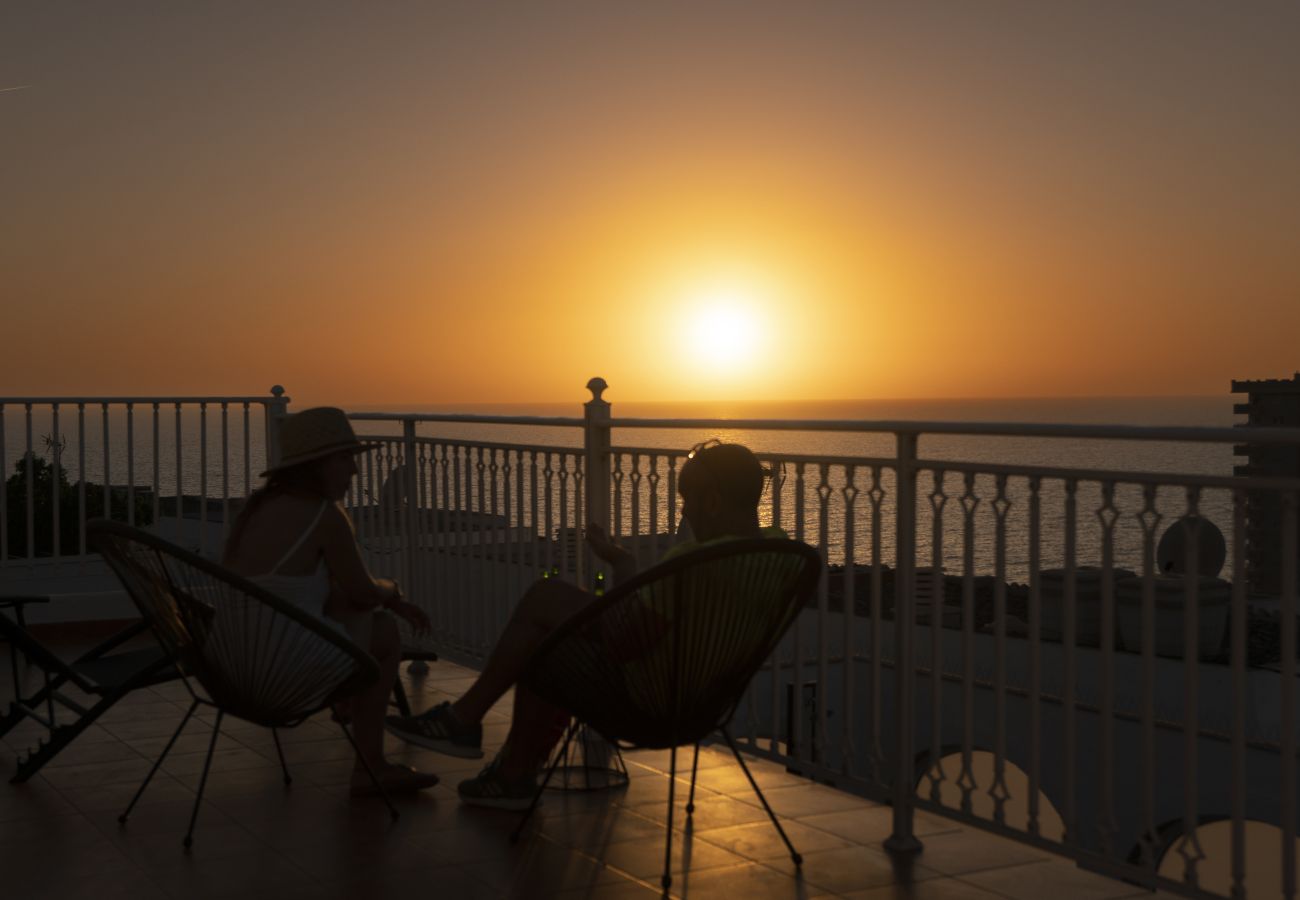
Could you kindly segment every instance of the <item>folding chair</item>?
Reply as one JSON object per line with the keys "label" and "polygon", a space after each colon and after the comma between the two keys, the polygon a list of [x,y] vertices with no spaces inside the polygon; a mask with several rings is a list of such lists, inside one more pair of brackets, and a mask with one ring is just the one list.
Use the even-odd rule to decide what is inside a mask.
{"label": "folding chair", "polygon": [[[35,638],[26,627],[23,609],[28,603],[49,601],[47,597],[0,597],[0,637],[11,644],[11,668],[15,698],[0,719],[0,738],[28,718],[47,728],[49,736],[38,741],[37,746],[18,758],[17,769],[10,782],[17,783],[28,780],[121,698],[135,689],[173,680],[179,675],[164,650],[152,639],[145,647],[121,649],[130,641],[149,632],[149,625],[141,620],[125,628],[69,662]],[[24,695],[18,660],[21,653],[26,665],[41,669],[41,687]],[[68,694],[68,686],[97,699],[89,707]],[[60,708],[76,716],[72,721],[60,723],[56,714]],[[3,613],[3,609],[12,609],[13,619]]]}

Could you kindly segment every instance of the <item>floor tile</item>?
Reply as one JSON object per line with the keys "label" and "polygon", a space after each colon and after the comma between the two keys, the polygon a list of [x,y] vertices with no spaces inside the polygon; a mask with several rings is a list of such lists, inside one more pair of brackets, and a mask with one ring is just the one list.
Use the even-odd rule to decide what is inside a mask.
{"label": "floor tile", "polygon": [[539,886],[551,887],[562,884],[574,888],[585,888],[607,882],[618,881],[622,876],[587,854],[549,841],[539,836],[518,845],[520,849],[507,866],[494,862],[475,863],[464,867],[468,872],[498,891],[500,896],[537,896]]}
{"label": "floor tile", "polygon": [[[598,857],[605,864],[635,877],[657,882],[663,870],[666,833],[661,833],[659,840],[645,839],[613,842],[600,847]],[[722,866],[732,866],[745,863],[746,859],[716,845],[697,838],[678,833],[674,834],[670,870],[675,873],[685,870],[695,871]]]}
{"label": "floor tile", "polygon": [[[775,787],[763,790],[763,794],[771,808],[782,818],[795,818],[817,814],[823,814],[845,810],[858,810],[882,807],[848,793],[818,784],[807,783],[797,786]],[[748,802],[761,803],[746,784],[745,790],[733,796]]]}
{"label": "floor tile", "polygon": [[[905,884],[894,884],[847,892],[840,895],[847,900],[1002,900],[1001,896],[954,878],[940,877],[933,879]],[[1070,895],[1055,895],[1059,897],[1067,897]]]}
{"label": "floor tile", "polygon": [[[894,857],[880,849],[860,845],[803,854],[802,873],[805,881],[829,892],[842,893],[856,889],[898,883],[909,883],[922,881],[938,876],[937,872],[919,864],[913,859]],[[788,858],[778,858],[767,863],[773,867],[791,874],[796,870]]]}
{"label": "floor tile", "polygon": [[923,848],[917,859],[920,864],[949,875],[958,875],[1030,862],[1050,860],[1050,855],[1027,845],[974,829],[925,836],[922,840]]}
{"label": "floor tile", "polygon": [[1024,864],[974,872],[959,876],[964,881],[1016,900],[1038,900],[1043,894],[1044,885],[1051,885],[1055,895],[1073,900],[1108,900],[1132,895],[1137,888],[1133,885],[1080,869],[1072,860],[1051,859]]}
{"label": "floor tile", "polygon": [[783,873],[758,863],[747,863],[741,865],[686,872],[673,878],[671,889],[673,896],[704,899],[720,897],[742,897],[746,900],[766,900],[770,898],[782,900],[809,900],[826,892],[822,889],[812,885],[802,878]]}
{"label": "floor tile", "polygon": [[[831,813],[805,815],[800,821],[815,828],[833,833],[855,843],[880,845],[892,833],[893,825],[892,808],[884,806],[874,806],[840,811]],[[960,826],[950,820],[917,811],[914,817],[914,833],[919,837],[958,830]]]}
{"label": "floor tile", "polygon": [[[788,857],[789,851],[776,829],[770,822],[761,821],[720,829],[713,829],[701,835],[699,839],[721,847],[748,860],[761,861]],[[804,854],[850,846],[850,842],[834,834],[810,827],[796,821],[783,821],[782,825],[797,852]]]}

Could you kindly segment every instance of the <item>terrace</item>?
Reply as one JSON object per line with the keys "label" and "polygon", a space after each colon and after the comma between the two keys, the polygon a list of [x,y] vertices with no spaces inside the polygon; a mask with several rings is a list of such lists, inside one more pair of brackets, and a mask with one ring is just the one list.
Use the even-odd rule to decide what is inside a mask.
{"label": "terrace", "polygon": [[[402,818],[393,824],[378,800],[352,801],[346,793],[353,752],[327,717],[282,734],[294,783],[286,789],[268,730],[226,720],[190,852],[180,847],[212,720],[188,728],[125,827],[116,820],[189,702],[179,682],[139,691],[114,709],[38,775],[22,785],[6,785],[0,808],[0,883],[9,898],[326,897],[400,896],[629,898],[658,896],[668,778],[666,752],[628,753],[631,780],[626,788],[592,793],[548,791],[535,832],[514,846],[506,839],[518,814],[463,808],[454,793],[456,779],[473,774],[479,764],[388,741],[394,757],[443,775],[437,788],[398,802]],[[915,824],[926,848],[914,861],[892,859],[880,848],[892,825],[889,808],[789,773],[780,765],[758,760],[750,765],[806,860],[799,876],[733,760],[711,749],[702,754],[694,827],[676,833],[673,896],[825,897],[1032,898],[1048,883],[1058,895],[1097,898],[1150,895],[1137,887],[1088,873],[1047,853],[922,813]],[[459,694],[474,672],[440,661],[423,677],[404,675],[415,704],[422,706]],[[492,712],[484,734],[488,753],[502,740],[508,723],[508,698]],[[20,754],[41,735],[33,724],[5,736],[5,750]]]}
{"label": "terrace", "polygon": [[[580,418],[356,413],[357,429],[376,440],[348,500],[373,569],[399,578],[432,615],[438,664],[405,677],[418,706],[458,693],[488,650],[520,590],[543,569],[588,584],[594,569],[576,534],[586,516],[603,522],[648,564],[674,539],[678,521],[674,482],[686,447],[705,435],[739,435],[779,469],[762,514],[821,550],[829,568],[818,595],[753,684],[736,717],[735,732],[806,861],[797,876],[734,765],[718,752],[705,753],[697,821],[679,836],[675,896],[742,890],[758,896],[1150,896],[1150,888],[1191,896],[1293,896],[1296,865],[1296,478],[1233,476],[1171,456],[1170,448],[1240,443],[1244,432],[1221,429],[827,421],[616,419],[596,383]],[[266,732],[231,722],[221,741],[191,854],[179,847],[205,737],[189,730],[125,830],[115,819],[183,711],[179,683],[136,692],[30,779],[0,794],[5,896],[145,895],[372,895],[433,888],[467,896],[634,896],[657,893],[668,766],[662,753],[630,753],[631,786],[611,793],[549,793],[537,834],[514,848],[505,839],[514,818],[460,808],[453,785],[476,766],[395,744],[394,753],[444,776],[444,785],[402,805],[403,819],[390,827],[379,805],[347,801],[348,747],[326,721],[286,734],[295,784],[285,791]],[[92,621],[127,618],[130,608],[84,543],[84,520],[110,512],[209,555],[275,445],[273,424],[289,404],[281,391],[264,398],[0,398],[0,469],[17,470],[0,491],[0,593],[52,593],[60,598],[32,616],[70,650]],[[1188,515],[1213,522],[1227,537],[1223,576],[1166,575],[1155,559],[1162,526]],[[1281,580],[1269,591],[1249,580],[1247,512],[1263,498],[1280,510]],[[27,722],[0,738],[20,759],[41,733]],[[1250,429],[1251,445],[1300,446],[1294,430]],[[1179,542],[1175,572],[1200,573],[1203,543]],[[54,436],[42,470],[32,449],[44,431]],[[499,744],[508,724],[501,712],[487,732]],[[894,847],[920,843],[920,854],[887,854]],[[1081,445],[1106,450],[1069,457]]]}

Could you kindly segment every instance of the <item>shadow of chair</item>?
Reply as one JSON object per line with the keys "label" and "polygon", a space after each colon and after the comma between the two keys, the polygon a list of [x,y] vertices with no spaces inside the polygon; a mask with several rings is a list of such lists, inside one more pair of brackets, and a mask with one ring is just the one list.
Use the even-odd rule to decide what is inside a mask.
{"label": "shadow of chair", "polygon": [[[819,552],[800,542],[776,539],[743,539],[705,547],[657,565],[623,584],[565,622],[542,643],[520,682],[551,703],[572,713],[575,723],[565,736],[566,744],[583,724],[625,749],[671,749],[667,830],[662,885],[669,888],[677,747],[695,745],[687,816],[692,814],[700,742],[716,731],[722,734],[798,867],[802,861],[749,771],[727,727],[748,684],[815,591],[822,567]],[[552,764],[511,838],[517,840],[554,771]]]}
{"label": "shadow of chair", "polygon": [[[294,727],[379,676],[376,660],[340,632],[254,584],[209,561],[146,532],[118,523],[98,519],[87,524],[88,540],[110,565],[155,635],[176,664],[193,702],[120,819],[123,824],[195,711],[202,705],[216,709],[216,717],[184,845],[189,848],[223,717],[230,715],[271,729],[286,784],[292,782],[276,729]],[[365,759],[358,755],[394,819],[399,815]],[[338,723],[355,751],[357,746],[347,725]]]}

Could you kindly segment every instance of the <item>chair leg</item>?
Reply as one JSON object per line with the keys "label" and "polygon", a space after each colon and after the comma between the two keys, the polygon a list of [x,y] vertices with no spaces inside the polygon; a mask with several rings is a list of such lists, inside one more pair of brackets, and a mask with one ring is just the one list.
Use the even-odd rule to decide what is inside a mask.
{"label": "chair leg", "polygon": [[410,716],[412,713],[406,693],[399,677],[394,683],[391,702],[397,709],[400,716]]}
{"label": "chair leg", "polygon": [[199,704],[197,700],[194,700],[168,742],[163,749],[124,812],[119,815],[118,819],[119,823],[125,823],[129,815],[149,784]]}
{"label": "chair leg", "polygon": [[778,832],[790,853],[796,867],[801,866],[802,856],[796,851],[776,816],[749,770],[733,739],[726,727],[719,729],[747,778],[751,786]]}
{"label": "chair leg", "polygon": [[697,741],[694,746],[690,791],[685,809],[689,818],[693,815],[694,807],[693,802],[695,791],[697,775],[699,754],[699,744]]}
{"label": "chair leg", "polygon": [[671,861],[672,833],[674,813],[674,791],[676,776],[676,757],[677,749],[675,745],[670,752],[670,776],[668,796],[668,811],[664,869],[661,879],[661,884],[664,890],[668,890],[671,884]]}
{"label": "chair leg", "polygon": [[211,765],[212,758],[220,731],[220,728],[224,713],[218,708],[217,716],[200,780],[198,790],[187,833],[182,844],[187,849],[192,846],[194,829]]}
{"label": "chair leg", "polygon": [[384,801],[390,812],[391,817],[395,822],[399,817],[399,813],[393,804],[387,792],[383,787],[372,767],[362,754],[347,724],[339,722],[340,727],[351,745],[357,758],[362,764],[376,790]]}
{"label": "chair leg", "polygon": [[546,788],[561,760],[565,758],[571,741],[581,726],[580,722],[575,718],[565,734],[564,740],[559,752],[555,755],[534,795],[532,802],[509,837],[510,843],[516,843],[519,839],[525,826],[535,811]]}
{"label": "chair leg", "polygon": [[284,784],[287,786],[293,782],[288,770],[286,761],[278,735],[278,730],[273,727],[271,731],[277,752],[278,757],[282,768]]}

